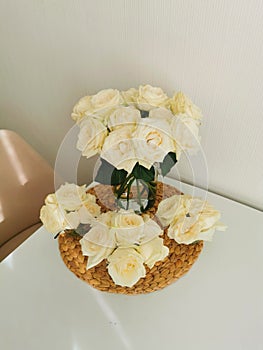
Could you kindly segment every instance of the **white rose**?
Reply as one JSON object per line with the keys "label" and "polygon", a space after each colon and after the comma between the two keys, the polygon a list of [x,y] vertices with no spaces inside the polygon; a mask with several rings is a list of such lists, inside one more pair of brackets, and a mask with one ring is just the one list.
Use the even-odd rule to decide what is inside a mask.
{"label": "white rose", "polygon": [[169,253],[169,248],[163,245],[163,239],[158,237],[138,247],[137,250],[142,256],[146,265],[151,269],[157,261],[160,261],[167,257]]}
{"label": "white rose", "polygon": [[182,244],[190,244],[196,241],[201,239],[199,236],[201,229],[196,217],[193,217],[181,216],[173,220],[168,229],[168,237],[175,240],[177,243]]}
{"label": "white rose", "polygon": [[54,193],[52,194],[48,194],[46,198],[45,199],[45,204],[49,206],[53,206],[55,208],[59,207],[58,206],[58,204],[57,199],[55,194]]}
{"label": "white rose", "polygon": [[91,101],[91,96],[86,96],[82,98],[81,98],[75,106],[74,105],[73,111],[71,115],[72,119],[77,122],[78,125],[82,120],[84,117],[85,113],[90,113],[92,112]]}
{"label": "white rose", "polygon": [[80,241],[82,253],[84,256],[88,256],[87,269],[89,269],[95,266],[105,259],[113,252],[114,248],[105,247],[88,241],[84,236]]}
{"label": "white rose", "polygon": [[[65,183],[67,184],[61,186],[59,190],[54,194],[50,194],[46,197],[45,202],[46,205],[41,208],[40,214],[40,218],[47,230],[52,233],[57,233],[66,229],[76,229],[80,222],[78,211],[77,211],[82,204],[82,200],[86,199],[85,185],[80,187],[73,184],[69,184]],[[67,212],[70,210],[74,210],[75,211]]]}
{"label": "white rose", "polygon": [[125,287],[131,287],[137,283],[139,279],[146,276],[146,272],[145,268],[143,264],[143,258],[135,249],[131,248],[117,248],[108,258],[109,263],[108,267],[108,271],[111,277],[115,284]]}
{"label": "white rose", "polygon": [[57,201],[62,208],[66,210],[71,211],[78,210],[82,204],[82,203],[86,198],[87,194],[86,193],[86,185],[82,186],[78,186],[74,184],[70,184],[66,183],[66,184],[61,186],[55,193],[55,194]]}
{"label": "white rose", "polygon": [[[59,232],[67,228],[76,229],[80,223],[87,224],[91,224],[95,217],[100,216],[100,206],[96,204],[96,197],[90,194],[86,194],[86,185],[82,186],[78,186],[74,184],[67,184],[61,186],[56,192],[55,194],[51,194],[46,197],[45,202],[46,205],[55,212],[55,220],[57,220],[57,224],[60,228]],[[59,220],[58,218],[58,214],[59,212]]]}
{"label": "white rose", "polygon": [[149,85],[145,85],[143,86],[139,86],[139,88],[137,100],[137,104],[139,108],[143,110],[148,111],[155,107],[166,106],[168,101],[168,98],[161,88],[157,87],[153,87]]}
{"label": "white rose", "polygon": [[96,196],[89,193],[86,193],[85,199],[85,203],[86,201],[96,203]]}
{"label": "white rose", "polygon": [[207,203],[208,202],[206,202],[200,198],[196,197],[192,197],[191,195],[183,194],[185,195],[181,195],[182,200],[182,204],[185,210],[193,216],[194,216],[200,213],[203,209]]}
{"label": "white rose", "polygon": [[139,93],[137,89],[133,88],[131,88],[126,91],[124,91],[123,90],[122,95],[124,102],[128,105],[136,105],[137,100],[138,96]]}
{"label": "white rose", "polygon": [[180,212],[180,214],[174,217],[168,229],[168,236],[175,241],[180,244],[190,244],[198,240],[204,240],[208,241],[212,240],[213,235],[216,229],[221,231],[225,230],[225,226],[219,222],[220,217],[220,213],[216,210],[210,205],[208,203],[197,198],[192,198],[188,196],[181,195],[182,199],[182,208],[183,208]]}
{"label": "white rose", "polygon": [[133,142],[132,135],[130,128],[125,126],[113,131],[106,137],[102,150],[101,157],[106,160],[111,164],[118,169],[125,169],[129,173],[131,172],[137,161],[135,154],[134,146]]}
{"label": "white rose", "polygon": [[110,211],[108,211],[108,212],[100,214],[100,215],[97,219],[98,222],[109,227],[111,227],[113,224],[114,218],[116,214],[116,212]]}
{"label": "white rose", "polygon": [[144,118],[141,122],[137,127],[133,135],[134,139],[133,141],[135,146],[137,159],[138,159],[139,163],[147,168],[150,168],[154,162],[162,162],[167,153],[175,150],[174,142],[170,134],[170,128],[169,124],[165,120],[150,118]]}
{"label": "white rose", "polygon": [[78,136],[77,149],[81,151],[83,156],[89,158],[98,153],[100,153],[103,146],[104,140],[107,135],[107,128],[97,119],[92,118],[88,118],[81,122],[80,127],[80,131]]}
{"label": "white rose", "polygon": [[[101,209],[100,206],[93,202],[85,201],[82,205],[78,210],[74,212],[74,217],[72,214],[72,219],[75,220],[75,224],[77,221],[77,217],[78,219],[78,223],[81,224],[87,224],[92,225],[96,217],[98,217],[100,214]],[[70,215],[72,213],[71,211]]]}
{"label": "white rose", "polygon": [[174,117],[172,113],[169,109],[162,107],[158,107],[160,108],[155,108],[151,110],[150,110],[149,114],[149,118],[160,119],[166,120],[166,122],[170,123],[173,119]]}
{"label": "white rose", "polygon": [[210,229],[204,230],[204,229],[200,232],[198,238],[200,239],[198,240],[208,241],[212,241],[213,237],[214,234],[216,230],[219,231],[225,231],[227,228],[227,226],[222,223],[218,222]]}
{"label": "white rose", "polygon": [[64,213],[58,208],[52,208],[54,207],[47,205],[43,205],[40,211],[40,219],[48,232],[55,234],[64,230],[67,226],[65,220]]}
{"label": "white rose", "polygon": [[171,133],[176,145],[176,150],[179,154],[181,150],[186,150],[194,152],[200,148],[200,138],[198,134],[199,130],[197,123],[194,119],[185,114],[181,114],[174,117],[171,123]]}
{"label": "white rose", "polygon": [[175,195],[161,201],[158,206],[157,210],[156,215],[160,221],[163,226],[164,227],[168,226],[171,223],[175,216],[181,213],[182,209],[184,209],[182,201],[182,196],[180,195]]}
{"label": "white rose", "polygon": [[199,122],[202,118],[202,113],[200,109],[194,104],[192,102],[188,97],[181,92],[180,92],[176,94],[175,94],[171,100],[170,98],[170,107],[172,111],[175,115],[180,114],[186,114],[193,118],[194,119]]}
{"label": "white rose", "polygon": [[[227,227],[219,221],[221,216],[220,212],[216,210],[207,202],[206,201],[204,207],[202,210],[199,214],[198,218],[200,227],[201,227],[201,231],[199,235],[201,240],[212,240],[213,234],[215,230],[221,231],[225,231]],[[190,216],[191,214],[191,209],[190,211]]]}
{"label": "white rose", "polygon": [[147,215],[143,215],[144,224],[142,238],[141,236],[140,244],[142,244],[146,243],[163,234],[163,231],[159,225]]}
{"label": "white rose", "polygon": [[111,130],[116,130],[121,127],[125,126],[129,126],[131,129],[131,131],[135,129],[136,126],[140,120],[140,111],[132,107],[120,107],[116,109],[110,114],[108,121],[108,128]]}
{"label": "white rose", "polygon": [[92,223],[92,228],[85,234],[84,238],[90,242],[101,246],[110,248],[114,248],[117,246],[115,234],[108,226],[97,220]]}
{"label": "white rose", "polygon": [[93,112],[97,112],[102,113],[104,114],[109,112],[113,108],[117,106],[121,103],[123,102],[122,98],[119,91],[116,89],[106,89],[100,91],[96,94],[91,97],[91,104]]}
{"label": "white rose", "polygon": [[82,207],[77,211],[73,211],[65,214],[65,220],[67,224],[67,227],[65,228],[77,229],[80,224],[87,224],[91,225],[95,219],[89,212],[85,212],[85,215],[83,214],[82,209],[84,207]]}
{"label": "white rose", "polygon": [[[187,236],[186,232],[188,232],[189,233],[189,231],[184,232],[184,230],[186,230],[187,223],[185,223],[185,227],[183,227],[184,223],[184,220],[188,218],[185,216],[181,216],[183,217],[179,217],[171,223],[168,229],[168,237],[175,240],[176,242],[180,244],[184,243],[185,244],[189,244],[195,241],[196,240],[195,237],[197,235],[193,235],[193,232],[191,232],[190,231],[191,235],[188,234]],[[191,219],[187,221],[192,221],[192,219]],[[194,236],[194,240],[193,238]]]}
{"label": "white rose", "polygon": [[123,247],[129,247],[134,245],[139,244],[144,232],[144,221],[141,215],[135,214],[133,210],[124,210],[122,209],[118,212],[117,212],[112,223],[112,229],[115,233],[117,245]]}

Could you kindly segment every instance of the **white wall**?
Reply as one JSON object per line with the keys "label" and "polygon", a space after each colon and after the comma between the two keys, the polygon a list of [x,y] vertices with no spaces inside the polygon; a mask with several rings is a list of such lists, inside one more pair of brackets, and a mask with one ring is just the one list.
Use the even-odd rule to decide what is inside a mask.
{"label": "white wall", "polygon": [[[160,86],[169,93],[179,89],[190,95],[202,109],[205,116],[201,133],[210,179],[209,186],[211,190],[263,209],[263,68],[263,33],[262,26],[263,2],[259,0],[180,0],[111,0],[38,0],[0,0],[0,32],[1,50],[0,73],[0,109],[1,127],[16,130],[53,164],[58,148],[68,130],[73,124],[69,117],[71,108],[78,98],[87,93],[93,93],[103,88],[113,87],[124,89],[144,83]],[[179,167],[181,177],[185,180],[192,182],[192,175],[187,164]],[[86,173],[91,174],[93,162]],[[203,181],[197,178],[196,183]]]}

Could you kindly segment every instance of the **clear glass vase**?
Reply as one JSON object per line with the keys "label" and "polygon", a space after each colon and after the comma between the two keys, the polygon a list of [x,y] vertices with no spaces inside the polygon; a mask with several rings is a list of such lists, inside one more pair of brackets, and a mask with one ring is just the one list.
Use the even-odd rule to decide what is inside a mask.
{"label": "clear glass vase", "polygon": [[116,198],[116,203],[118,207],[126,210],[133,209],[137,213],[142,213],[149,209],[154,205],[156,196],[157,181],[158,171],[158,167],[156,164],[154,167],[154,174],[153,178],[147,181],[143,175],[141,179],[138,175],[135,178],[134,174],[129,174],[122,183],[112,187]]}

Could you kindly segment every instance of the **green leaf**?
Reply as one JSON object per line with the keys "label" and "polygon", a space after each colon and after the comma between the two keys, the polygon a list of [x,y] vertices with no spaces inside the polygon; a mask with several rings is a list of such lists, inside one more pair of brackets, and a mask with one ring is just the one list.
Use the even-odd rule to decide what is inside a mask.
{"label": "green leaf", "polygon": [[165,157],[162,163],[160,163],[160,165],[161,171],[163,176],[165,176],[170,172],[171,168],[175,165],[177,161],[176,157],[176,153],[172,152],[169,152]]}
{"label": "green leaf", "polygon": [[132,171],[132,173],[136,179],[141,179],[145,181],[145,182],[149,182],[154,180],[155,176],[155,170],[153,166],[149,169],[146,168],[141,165],[137,162],[135,166]]}
{"label": "green leaf", "polygon": [[101,159],[101,164],[96,175],[95,180],[96,181],[102,184],[107,185],[111,185],[111,181],[112,175],[115,169],[115,167],[113,166],[108,162],[102,158]]}
{"label": "green leaf", "polygon": [[123,169],[119,170],[115,168],[112,173],[111,180],[111,185],[116,186],[124,182],[127,176],[128,172]]}

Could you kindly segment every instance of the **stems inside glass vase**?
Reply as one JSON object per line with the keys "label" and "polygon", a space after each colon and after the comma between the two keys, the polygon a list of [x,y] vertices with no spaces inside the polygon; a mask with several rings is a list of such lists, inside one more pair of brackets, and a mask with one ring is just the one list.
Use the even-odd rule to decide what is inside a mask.
{"label": "stems inside glass vase", "polygon": [[153,206],[155,200],[156,192],[156,177],[154,173],[152,176],[147,178],[143,172],[141,177],[138,176],[138,173],[133,173],[133,172],[127,176],[120,184],[113,186],[116,199],[116,203],[118,207],[126,210],[131,209],[138,213],[141,213]]}

